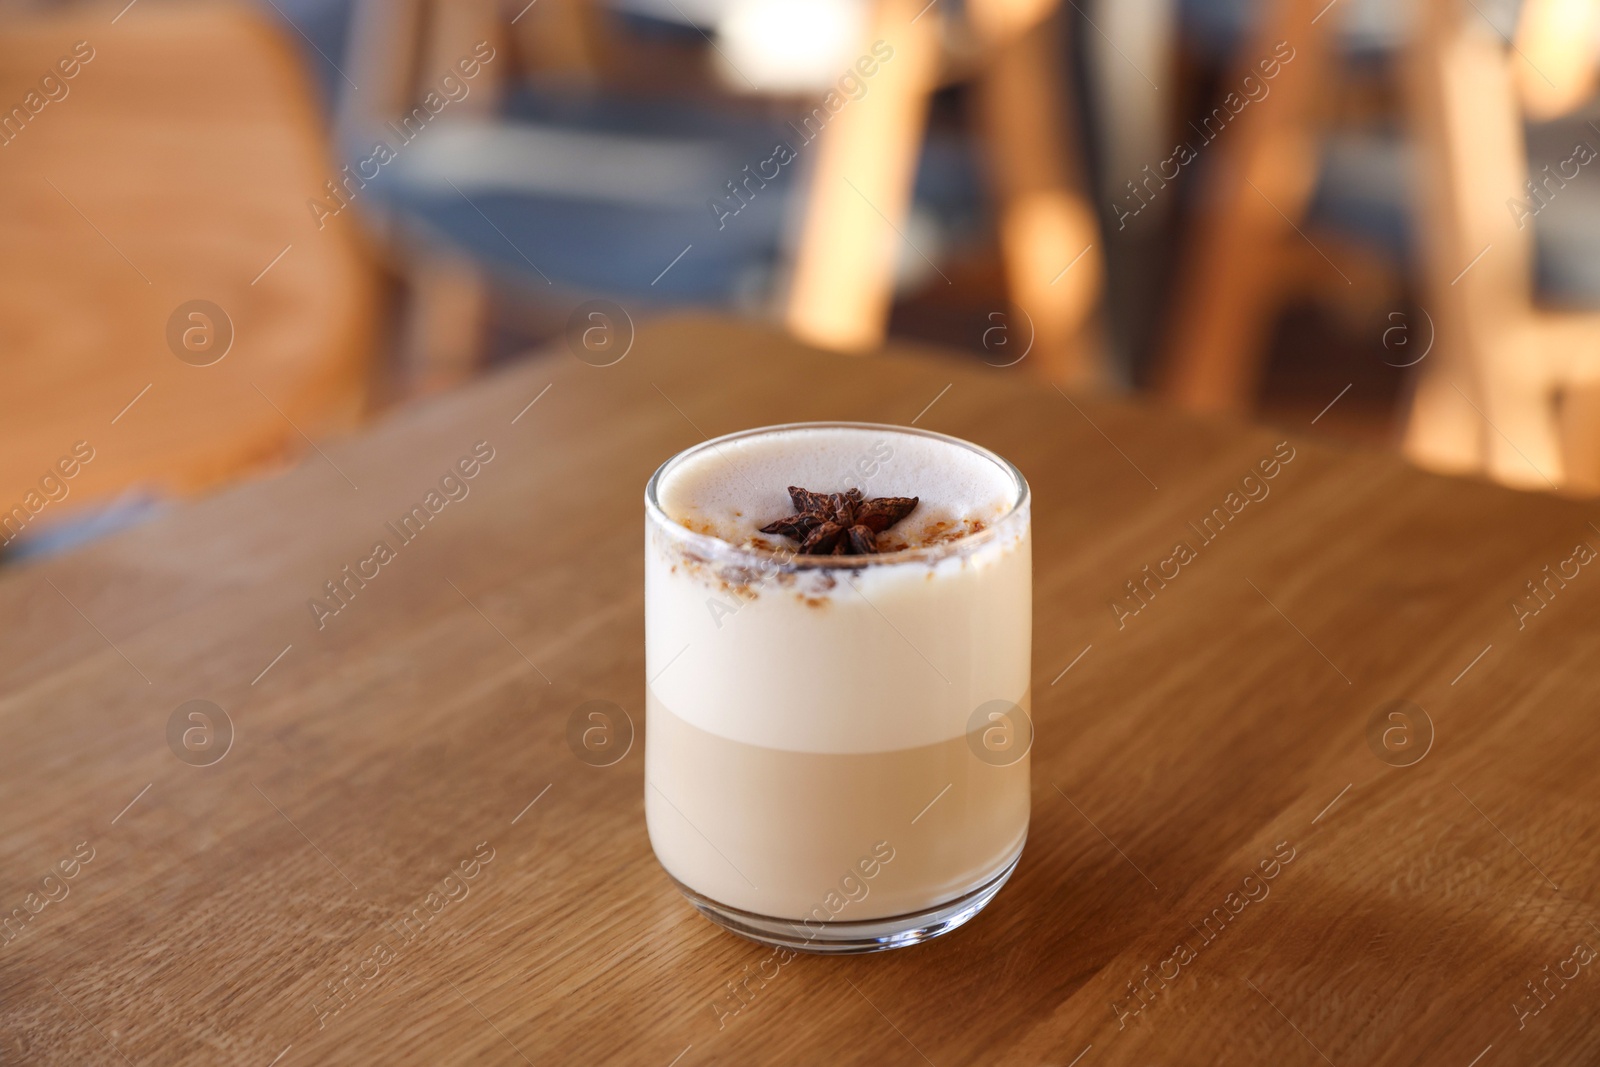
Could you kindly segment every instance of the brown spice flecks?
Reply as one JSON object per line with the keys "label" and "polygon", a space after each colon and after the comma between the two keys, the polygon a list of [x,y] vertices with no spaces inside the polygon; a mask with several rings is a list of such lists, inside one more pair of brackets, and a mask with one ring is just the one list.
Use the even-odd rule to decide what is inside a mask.
{"label": "brown spice flecks", "polygon": [[845,493],[821,494],[790,485],[788,491],[797,514],[776,520],[761,528],[760,532],[780,535],[800,542],[799,555],[870,555],[880,551],[877,536],[909,515],[917,506],[919,498],[886,497],[867,500],[859,490],[853,489]]}
{"label": "brown spice flecks", "polygon": [[981,519],[966,519],[953,523],[943,522],[932,524],[924,534],[924,543],[930,547],[955,541],[979,533],[988,527]]}

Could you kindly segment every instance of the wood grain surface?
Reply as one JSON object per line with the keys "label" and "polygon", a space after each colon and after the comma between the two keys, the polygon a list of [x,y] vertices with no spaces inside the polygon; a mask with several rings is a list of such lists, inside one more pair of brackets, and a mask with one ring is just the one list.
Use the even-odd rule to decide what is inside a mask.
{"label": "wood grain surface", "polygon": [[[1581,1064],[1600,1060],[1600,921],[1595,649],[1600,630],[1600,567],[1578,561],[1600,543],[1593,506],[1418,473],[1388,455],[1333,449],[1295,428],[1279,433],[1061,393],[1013,369],[907,348],[868,360],[813,353],[777,335],[710,319],[650,324],[618,364],[596,368],[558,348],[324,450],[281,478],[226,492],[94,547],[0,577],[0,914],[14,917],[0,952],[0,1062],[68,1064],[857,1064],[1478,1064]],[[909,422],[973,439],[1015,460],[1034,487],[1036,559],[1034,788],[1030,840],[1015,876],[986,912],[948,938],[885,955],[776,961],[695,914],[653,860],[643,823],[642,487],[655,465],[707,434],[820,417]],[[494,451],[469,486],[320,628],[307,605],[481,442]],[[615,701],[641,729],[624,759],[603,768],[580,761],[566,741],[568,717],[586,700]],[[168,725],[189,700],[214,701],[233,724],[231,748],[209,767],[185,764]],[[1122,599],[1147,566],[1176,575],[1138,601]],[[1404,720],[1382,720],[1391,701],[1414,701]],[[1182,540],[1194,558],[1164,566]]]}

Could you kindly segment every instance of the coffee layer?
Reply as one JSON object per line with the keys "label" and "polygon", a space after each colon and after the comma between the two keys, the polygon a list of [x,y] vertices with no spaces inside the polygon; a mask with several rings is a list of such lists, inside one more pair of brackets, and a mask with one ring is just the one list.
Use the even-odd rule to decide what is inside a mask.
{"label": "coffee layer", "polygon": [[906,914],[953,900],[997,874],[1021,850],[1029,820],[1029,768],[1026,756],[1003,768],[979,759],[965,735],[938,743],[888,751],[822,755],[744,744],[700,730],[651,695],[647,696],[646,811],[651,843],[664,868],[682,883],[717,902],[762,915],[799,920],[809,916],[851,921]]}

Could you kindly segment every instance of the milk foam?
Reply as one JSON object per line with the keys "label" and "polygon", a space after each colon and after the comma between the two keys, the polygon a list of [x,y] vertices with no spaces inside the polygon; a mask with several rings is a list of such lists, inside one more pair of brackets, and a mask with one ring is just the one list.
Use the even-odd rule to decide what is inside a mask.
{"label": "milk foam", "polygon": [[[781,429],[703,446],[677,461],[657,482],[656,497],[668,522],[646,524],[646,667],[652,696],[681,718],[708,733],[745,744],[809,753],[883,752],[942,742],[967,734],[974,709],[989,700],[1022,701],[1030,685],[1031,554],[1026,503],[1007,466],[960,442],[875,426]],[[681,525],[740,544],[757,537],[776,548],[791,541],[756,530],[793,509],[785,488],[792,484],[823,492],[861,488],[865,496],[916,495],[923,503],[890,534],[926,511],[920,531],[942,522],[982,519],[988,530],[921,553],[842,558],[840,571],[797,568],[775,555],[769,568],[736,549],[708,553]],[[837,695],[816,700],[815,684]]]}
{"label": "milk foam", "polygon": [[760,527],[794,512],[786,487],[794,485],[825,494],[858,489],[867,497],[919,497],[918,508],[889,532],[893,540],[914,548],[952,529],[993,524],[1016,504],[1017,487],[1009,471],[995,461],[954,442],[876,427],[802,427],[720,442],[682,460],[663,474],[656,496],[665,514],[686,527],[741,545],[764,540],[790,545],[784,538],[759,534]]}

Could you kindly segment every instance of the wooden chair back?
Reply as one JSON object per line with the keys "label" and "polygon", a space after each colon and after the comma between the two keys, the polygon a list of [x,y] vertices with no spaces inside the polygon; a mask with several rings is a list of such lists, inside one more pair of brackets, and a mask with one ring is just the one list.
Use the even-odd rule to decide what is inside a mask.
{"label": "wooden chair back", "polygon": [[[375,276],[348,214],[317,224],[307,204],[339,176],[328,154],[305,72],[278,30],[249,8],[146,1],[113,18],[102,6],[6,18],[0,30],[0,201],[9,206],[0,246],[0,510],[22,504],[31,525],[138,485],[160,493],[195,491],[308,448],[307,439],[356,422],[365,406],[376,319]],[[94,456],[73,475],[65,496],[34,510],[42,479],[81,440]]]}

